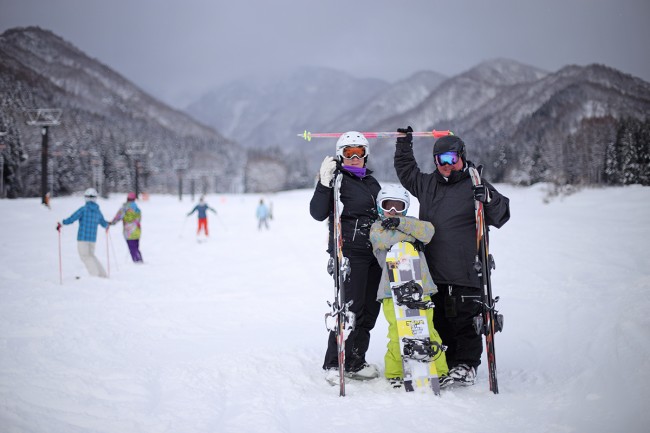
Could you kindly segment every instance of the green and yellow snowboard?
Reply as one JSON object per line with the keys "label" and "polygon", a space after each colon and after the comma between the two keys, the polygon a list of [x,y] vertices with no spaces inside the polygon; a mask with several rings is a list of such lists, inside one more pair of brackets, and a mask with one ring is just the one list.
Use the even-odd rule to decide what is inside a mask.
{"label": "green and yellow snowboard", "polygon": [[402,359],[404,387],[407,392],[429,387],[436,395],[440,395],[440,389],[437,372],[434,360],[441,349],[439,344],[431,342],[426,310],[434,307],[432,302],[423,300],[423,295],[420,259],[418,252],[410,242],[398,242],[387,252],[386,261],[396,318]]}

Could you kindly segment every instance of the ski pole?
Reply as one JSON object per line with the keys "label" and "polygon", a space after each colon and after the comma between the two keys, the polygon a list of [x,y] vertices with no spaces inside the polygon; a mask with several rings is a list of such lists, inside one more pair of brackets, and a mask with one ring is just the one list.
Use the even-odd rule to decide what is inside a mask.
{"label": "ski pole", "polygon": [[109,228],[107,228],[106,231],[106,246],[107,266],[107,273],[109,279],[110,277],[110,266],[109,247]]}
{"label": "ski pole", "polygon": [[179,238],[181,238],[183,237],[183,233],[187,222],[189,218],[189,216],[186,216],[184,220],[179,234]]}
{"label": "ski pole", "polygon": [[223,227],[225,231],[228,231],[228,227],[223,221],[218,214],[216,215],[215,215],[217,220],[220,222]]}
{"label": "ski pole", "polygon": [[112,236],[108,231],[110,239],[110,244],[111,250],[113,254],[115,265],[116,271],[119,271],[118,261],[116,256],[114,244],[112,240]]}
{"label": "ski pole", "polygon": [[[339,138],[343,133],[312,133],[305,130],[302,134],[297,134],[298,136],[303,138],[307,141],[311,141],[312,138]],[[405,133],[395,132],[360,132],[367,138],[394,138],[407,136]],[[414,137],[431,137],[438,138],[449,135],[455,135],[449,130],[439,131],[435,130],[429,131],[413,132],[410,134]]]}
{"label": "ski pole", "polygon": [[61,286],[63,284],[62,277],[62,261],[61,242],[61,233],[60,226],[57,231],[58,231],[58,244],[59,262],[59,266],[60,282]]}

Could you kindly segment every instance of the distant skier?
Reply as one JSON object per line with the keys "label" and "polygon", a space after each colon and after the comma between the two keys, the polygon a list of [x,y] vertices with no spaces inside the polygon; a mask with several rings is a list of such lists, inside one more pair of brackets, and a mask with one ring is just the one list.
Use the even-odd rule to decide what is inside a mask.
{"label": "distant skier", "polygon": [[[377,197],[377,209],[381,219],[377,221],[371,226],[370,237],[373,247],[373,251],[379,263],[386,263],[387,251],[395,244],[403,241],[421,245],[429,243],[434,233],[434,226],[429,222],[406,216],[410,203],[409,193],[401,186],[388,185],[383,187]],[[397,323],[387,267],[383,266],[381,281],[377,293],[377,300],[382,302],[384,314],[389,324],[388,331],[389,340],[385,357],[385,377],[396,387],[400,386],[404,378]],[[424,293],[423,302],[429,301],[437,291],[425,260],[424,254],[420,247],[420,271]],[[445,353],[441,352],[434,361],[441,385],[445,383],[448,370]],[[435,329],[433,322],[434,308],[426,309],[429,329],[429,337],[432,342],[442,345],[441,337]]]}
{"label": "distant skier", "polygon": [[97,191],[93,188],[89,188],[84,192],[85,205],[73,213],[69,218],[57,223],[57,230],[61,230],[61,225],[68,225],[79,220],[79,225],[77,237],[79,254],[82,261],[85,265],[90,275],[107,278],[107,274],[103,267],[94,254],[97,234],[97,226],[100,225],[105,228],[110,225],[104,218],[96,202],[97,196]]}
{"label": "distant skier", "polygon": [[110,224],[114,225],[121,220],[123,223],[123,234],[126,240],[133,262],[138,263],[142,263],[143,261],[141,253],[139,249],[139,242],[141,235],[141,211],[135,202],[136,198],[136,194],[133,191],[127,194],[127,200],[118,211]]}
{"label": "distant skier", "polygon": [[433,145],[435,169],[432,173],[422,173],[413,155],[411,127],[397,130],[407,136],[397,138],[394,165],[401,184],[420,201],[420,219],[436,223],[436,235],[424,250],[429,269],[439,290],[432,298],[437,307],[434,319],[435,325],[448,349],[446,355],[450,369],[448,377],[453,383],[467,386],[475,384],[476,370],[481,363],[482,345],[482,336],[475,331],[473,319],[481,313],[481,306],[472,300],[482,297],[481,283],[474,267],[477,249],[475,210],[475,200],[484,202],[485,223],[499,228],[510,219],[509,199],[501,194],[488,182],[473,186],[467,167],[474,164],[466,158],[465,144],[458,135],[440,137]]}
{"label": "distant skier", "polygon": [[198,219],[197,236],[199,235],[202,228],[206,237],[209,235],[208,231],[207,214],[207,210],[212,211],[215,215],[218,213],[205,202],[205,197],[201,195],[199,202],[187,215],[188,216],[192,215],[195,211],[198,212]]}
{"label": "distant skier", "polygon": [[256,210],[256,216],[258,220],[258,230],[262,230],[261,229],[263,225],[266,229],[269,229],[268,220],[270,216],[270,210],[264,203],[263,199],[260,199],[259,203]]}

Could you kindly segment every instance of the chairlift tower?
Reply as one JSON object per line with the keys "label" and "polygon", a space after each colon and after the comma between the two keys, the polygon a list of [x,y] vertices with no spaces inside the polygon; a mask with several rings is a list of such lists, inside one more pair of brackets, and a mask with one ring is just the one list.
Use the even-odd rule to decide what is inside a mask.
{"label": "chairlift tower", "polygon": [[182,201],[183,182],[183,178],[185,171],[188,168],[189,164],[188,160],[184,158],[179,158],[174,163],[174,168],[177,174],[178,178],[178,193],[179,201]]}
{"label": "chairlift tower", "polygon": [[[0,198],[4,198],[4,154],[2,151],[5,149],[6,145],[2,143],[0,143]],[[0,137],[7,135],[7,131],[0,131]]]}
{"label": "chairlift tower", "polygon": [[60,118],[62,113],[62,109],[46,109],[41,108],[37,109],[28,109],[24,111],[27,117],[26,124],[30,126],[37,126],[41,127],[42,140],[41,155],[41,192],[42,204],[47,204],[48,182],[48,131],[50,126],[55,126],[60,125]]}
{"label": "chairlift tower", "polygon": [[147,154],[146,145],[144,142],[132,142],[126,152],[129,155],[134,155],[135,175],[135,190],[136,198],[139,198],[139,173],[140,157]]}

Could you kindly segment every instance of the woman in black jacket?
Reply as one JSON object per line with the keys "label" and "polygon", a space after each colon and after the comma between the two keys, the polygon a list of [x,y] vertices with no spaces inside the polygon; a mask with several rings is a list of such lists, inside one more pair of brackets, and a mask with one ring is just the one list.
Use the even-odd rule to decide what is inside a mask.
{"label": "woman in black jacket", "polygon": [[[369,238],[370,225],[378,218],[376,199],[381,187],[366,166],[369,152],[369,143],[362,133],[351,131],[341,135],[336,144],[336,158],[327,156],[320,167],[320,178],[310,203],[310,213],[315,220],[322,221],[329,219],[329,239],[328,252],[331,256],[336,255],[333,240],[333,215],[334,197],[332,184],[335,171],[340,171],[343,175],[340,190],[340,196],[343,207],[341,218],[341,229],[343,245],[343,255],[349,259],[351,270],[345,282],[345,302],[353,301],[350,310],[356,315],[356,326],[346,339],[345,368],[347,377],[364,380],[378,377],[379,373],[377,367],[366,362],[365,355],[369,347],[370,333],[374,326],[380,310],[380,305],[375,299],[381,275],[381,268],[375,258]],[[333,384],[338,383],[338,364],[336,334],[330,331],[323,368],[326,372],[326,380]]]}
{"label": "woman in black jacket", "polygon": [[480,305],[473,300],[481,300],[482,286],[474,266],[477,249],[476,239],[475,200],[483,201],[486,224],[499,228],[510,219],[509,199],[501,194],[488,182],[473,186],[468,170],[473,162],[466,160],[465,143],[458,136],[444,136],[435,142],[433,151],[436,167],[432,173],[422,173],[415,160],[412,148],[412,128],[397,130],[407,135],[397,139],[394,161],[396,171],[401,183],[420,202],[419,219],[432,222],[437,232],[425,248],[425,257],[438,291],[432,298],[436,306],[434,324],[440,335],[444,344],[448,346],[446,354],[450,370],[443,387],[453,384],[470,385],[474,383],[482,352],[482,337],[474,331],[473,318],[480,314]]}

